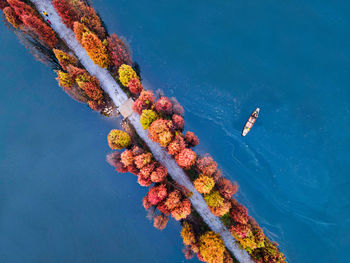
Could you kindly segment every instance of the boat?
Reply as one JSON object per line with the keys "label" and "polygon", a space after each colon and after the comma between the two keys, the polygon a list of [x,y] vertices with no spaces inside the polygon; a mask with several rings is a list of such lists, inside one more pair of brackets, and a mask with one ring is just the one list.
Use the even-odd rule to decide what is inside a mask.
{"label": "boat", "polygon": [[260,110],[260,108],[256,108],[255,110],[250,116],[247,122],[246,122],[241,135],[244,136],[246,136],[249,132],[253,126],[255,122],[258,117]]}

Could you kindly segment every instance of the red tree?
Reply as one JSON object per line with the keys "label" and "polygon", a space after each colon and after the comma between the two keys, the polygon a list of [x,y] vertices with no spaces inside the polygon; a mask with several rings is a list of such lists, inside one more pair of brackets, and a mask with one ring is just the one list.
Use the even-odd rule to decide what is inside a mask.
{"label": "red tree", "polygon": [[157,183],[161,182],[166,178],[167,174],[167,170],[163,165],[162,167],[161,165],[152,172],[150,177],[152,182]]}
{"label": "red tree", "polygon": [[143,89],[143,87],[139,79],[140,78],[134,78],[130,79],[130,80],[128,84],[128,87],[131,93],[135,94],[136,95],[140,93]]}
{"label": "red tree", "polygon": [[193,147],[199,144],[199,140],[197,136],[192,132],[187,131],[185,135],[185,140],[188,146],[189,147]]}
{"label": "red tree", "polygon": [[107,46],[109,52],[111,57],[111,59],[114,65],[117,70],[123,64],[132,65],[132,61],[128,50],[126,46],[122,40],[118,38],[119,37],[115,34],[111,34],[111,36],[107,38],[108,45]]}
{"label": "red tree", "polygon": [[156,98],[155,97],[152,91],[148,91],[142,90],[142,91],[139,97],[133,104],[132,109],[139,114],[141,114],[143,109],[150,109],[152,106]]}
{"label": "red tree", "polygon": [[196,160],[196,154],[191,149],[185,148],[185,149],[181,151],[178,155],[175,156],[175,159],[178,165],[181,167],[185,169],[189,169],[195,164]]}
{"label": "red tree", "polygon": [[55,8],[65,24],[70,28],[73,29],[73,25],[75,21],[79,21],[79,17],[78,14],[74,8],[70,3],[69,1],[65,0],[53,0],[53,4]]}
{"label": "red tree", "polygon": [[19,17],[26,16],[36,16],[37,14],[37,12],[30,6],[21,1],[17,0],[8,0],[7,2],[9,3]]}
{"label": "red tree", "polygon": [[8,2],[5,0],[0,0],[0,8],[2,11],[5,7],[9,6]]}
{"label": "red tree", "polygon": [[37,35],[40,40],[45,44],[51,48],[55,47],[58,41],[54,31],[53,31],[51,27],[50,27],[42,21],[42,20],[35,16],[22,16],[21,18],[23,22],[33,33]]}
{"label": "red tree", "polygon": [[162,114],[166,115],[170,115],[172,112],[172,104],[168,98],[166,97],[162,97],[155,103],[155,107],[156,111]]}
{"label": "red tree", "polygon": [[217,164],[210,155],[206,155],[197,159],[196,164],[197,168],[201,171],[200,172],[206,175],[210,176],[215,173],[215,172],[217,169]]}
{"label": "red tree", "polygon": [[217,186],[218,190],[220,193],[224,198],[229,199],[236,193],[238,189],[238,185],[235,183],[233,183],[229,180],[225,178],[221,177],[222,178],[219,178],[217,182]]}
{"label": "red tree", "polygon": [[22,22],[16,14],[13,8],[9,6],[8,6],[3,9],[3,12],[7,20],[14,28],[18,28],[22,23]]}
{"label": "red tree", "polygon": [[105,37],[105,30],[103,27],[100,19],[93,8],[89,6],[88,6],[82,1],[77,0],[79,1],[73,1],[71,2],[74,7],[76,12],[77,12],[79,17],[79,21],[86,25],[88,28],[96,33],[100,39],[104,39]]}
{"label": "red tree", "polygon": [[156,205],[157,204],[166,198],[167,194],[167,190],[165,185],[163,183],[162,185],[156,186],[151,188],[148,193],[148,200],[152,205]]}
{"label": "red tree", "polygon": [[179,115],[175,114],[172,117],[173,125],[174,123],[174,128],[178,130],[183,130],[185,123],[183,117]]}
{"label": "red tree", "polygon": [[176,135],[175,139],[168,145],[168,153],[172,155],[176,155],[182,151],[182,150],[186,148],[185,142],[182,136],[180,135]]}

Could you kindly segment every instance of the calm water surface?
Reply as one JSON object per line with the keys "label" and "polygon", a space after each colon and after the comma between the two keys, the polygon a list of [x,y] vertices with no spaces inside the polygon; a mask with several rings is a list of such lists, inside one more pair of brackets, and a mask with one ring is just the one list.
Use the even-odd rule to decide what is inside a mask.
{"label": "calm water surface", "polygon": [[[350,26],[350,4],[345,1],[184,1],[130,1],[96,0],[95,4],[111,31],[124,36],[132,46],[134,59],[140,63],[145,81],[150,88],[161,89],[169,96],[176,96],[186,109],[186,127],[198,134],[201,140],[199,151],[212,153],[227,177],[238,182],[241,187],[237,198],[245,205],[271,238],[278,242],[290,262],[348,262],[347,253],[350,249],[349,226],[350,220],[349,167],[350,127],[348,102],[350,97],[350,38],[348,33]],[[118,175],[103,161],[108,150],[106,135],[119,122],[105,119],[67,97],[57,86],[52,72],[32,58],[3,24],[0,28],[0,81],[1,85],[0,106],[0,261],[12,263],[65,262],[184,262],[178,224],[171,220],[167,229],[162,232],[155,230],[146,218],[141,202],[146,190],[138,186],[133,175]],[[248,116],[258,105],[261,109],[261,116],[250,134],[243,139],[240,135],[241,128]]]}

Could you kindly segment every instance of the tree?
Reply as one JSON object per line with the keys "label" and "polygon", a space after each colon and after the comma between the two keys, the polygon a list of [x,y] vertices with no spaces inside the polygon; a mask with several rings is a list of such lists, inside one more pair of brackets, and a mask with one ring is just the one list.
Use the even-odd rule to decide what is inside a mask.
{"label": "tree", "polygon": [[179,135],[176,135],[173,141],[168,145],[167,150],[168,148],[168,153],[172,155],[176,155],[186,148],[186,145],[184,140],[182,136],[183,135],[177,134]]}
{"label": "tree", "polygon": [[57,75],[58,75],[57,80],[59,84],[59,86],[65,89],[71,90],[73,86],[75,83],[75,81],[72,76],[68,73],[66,73],[62,71],[56,71]]}
{"label": "tree", "polygon": [[64,70],[67,70],[67,66],[70,65],[76,66],[78,62],[78,60],[73,56],[61,50],[57,49],[53,49],[53,51],[57,59]]}
{"label": "tree", "polygon": [[123,64],[132,65],[132,61],[129,50],[128,49],[122,40],[118,38],[119,37],[115,34],[111,34],[111,36],[107,38],[108,45],[107,46],[112,61],[116,69],[120,69],[118,68]]}
{"label": "tree", "polygon": [[134,158],[133,152],[130,150],[125,150],[121,155],[121,162],[126,166],[131,166],[133,164]]}
{"label": "tree", "polygon": [[216,216],[220,217],[224,216],[224,215],[229,213],[231,207],[231,203],[229,201],[225,200],[224,201],[222,206],[214,207],[209,206],[210,211]]}
{"label": "tree", "polygon": [[98,65],[103,68],[106,68],[111,65],[111,62],[106,48],[101,41],[94,33],[90,32],[86,32],[82,34],[82,39],[81,41],[82,45],[94,63]]}
{"label": "tree", "polygon": [[143,153],[139,155],[138,155],[134,158],[134,162],[137,168],[141,169],[142,168],[146,165],[150,163],[152,160],[152,153]]}
{"label": "tree", "polygon": [[130,92],[133,94],[137,95],[138,94],[143,90],[143,87],[139,79],[140,78],[131,78],[128,83],[128,87]]}
{"label": "tree", "polygon": [[231,211],[231,213],[230,213],[232,217],[236,223],[244,224],[248,224],[248,218],[249,220],[247,208],[240,204],[234,199],[232,199],[231,202],[232,206]]}
{"label": "tree", "polygon": [[206,175],[211,176],[217,169],[217,164],[210,155],[207,154],[207,155],[201,157],[197,159],[196,164],[197,169],[202,173]]}
{"label": "tree", "polygon": [[199,246],[200,254],[206,262],[211,263],[223,263],[224,257],[225,247],[224,243],[218,234],[212,231],[208,231],[203,235],[199,238]]}
{"label": "tree", "polygon": [[114,129],[115,130],[111,130],[107,137],[108,139],[108,143],[111,149],[121,149],[126,148],[131,145],[131,140],[129,135],[123,131]]}
{"label": "tree", "polygon": [[16,14],[13,8],[9,6],[8,6],[3,9],[3,12],[7,20],[14,28],[18,28],[22,23],[22,22]]}
{"label": "tree", "polygon": [[172,126],[172,122],[168,120],[160,119],[153,121],[149,128],[149,135],[150,139],[154,141],[159,143],[161,146],[166,147],[171,141],[173,137],[172,130],[171,132]]}
{"label": "tree", "polygon": [[141,168],[139,173],[138,176],[138,182],[141,186],[145,186],[146,187],[151,185],[152,183],[151,178],[151,174],[154,170],[156,166],[156,163],[154,162],[150,162],[152,163],[147,164]]}
{"label": "tree", "polygon": [[192,132],[187,131],[185,135],[185,140],[188,146],[189,147],[193,147],[199,144],[199,140],[197,136]]}
{"label": "tree", "polygon": [[204,200],[205,200],[208,206],[213,207],[222,207],[224,204],[224,199],[220,194],[218,191],[212,191],[211,193],[207,194],[204,196]]}
{"label": "tree", "polygon": [[52,48],[57,44],[58,40],[54,32],[43,20],[39,18],[37,12],[32,7],[28,5],[23,2],[16,0],[8,0],[8,2],[18,17],[28,29],[38,37],[43,43]]}
{"label": "tree", "polygon": [[17,0],[9,0],[7,1],[14,10],[18,17],[27,16],[36,16],[37,14],[37,12],[30,6],[21,1]]}
{"label": "tree", "polygon": [[73,25],[73,30],[75,34],[75,36],[79,43],[82,44],[83,33],[87,33],[91,31],[83,24],[78,22],[74,22]]}
{"label": "tree", "polygon": [[[103,99],[103,92],[100,88],[97,82],[97,78],[96,81],[90,81],[84,82],[86,81],[80,81],[78,77],[77,82],[78,86],[83,90],[84,90],[87,96],[93,100],[98,101]],[[94,78],[96,77],[91,77]]]}
{"label": "tree", "polygon": [[164,181],[167,175],[167,169],[163,166],[161,165],[158,167],[152,172],[150,177],[152,182],[156,183],[160,183],[160,182]]}
{"label": "tree", "polygon": [[160,230],[166,229],[165,228],[169,220],[169,217],[168,217],[164,215],[159,215],[154,218],[154,227]]}
{"label": "tree", "polygon": [[181,151],[178,155],[175,156],[175,159],[178,165],[183,168],[187,170],[189,169],[195,164],[196,160],[196,156],[195,152],[190,149],[186,148],[185,149]]}
{"label": "tree", "polygon": [[141,114],[143,110],[147,109],[151,109],[152,106],[156,98],[155,97],[153,93],[153,91],[148,91],[142,90],[140,95],[138,99],[134,101],[132,108],[136,113]]}
{"label": "tree", "polygon": [[172,104],[168,98],[166,97],[161,97],[155,104],[155,108],[158,113],[165,115],[170,115],[172,112]]}
{"label": "tree", "polygon": [[215,184],[215,182],[213,178],[209,176],[202,174],[194,181],[194,185],[195,189],[200,193],[205,194],[211,193],[210,192],[213,188]]}
{"label": "tree", "polygon": [[184,128],[185,123],[183,117],[180,115],[174,114],[173,116],[172,114],[172,119],[174,126],[175,129],[178,130],[182,131]]}
{"label": "tree", "polygon": [[152,205],[156,205],[160,202],[166,198],[167,194],[167,190],[165,185],[164,184],[160,184],[162,185],[152,187],[149,191],[147,195],[148,196],[148,200]]}
{"label": "tree", "polygon": [[130,80],[134,78],[138,78],[137,74],[136,73],[132,68],[132,67],[126,64],[124,64],[120,66],[118,70],[119,78],[119,79],[123,86],[128,87],[128,84]]}
{"label": "tree", "polygon": [[100,39],[104,39],[105,37],[105,30],[98,15],[96,14],[95,10],[91,7],[87,5],[82,1],[78,0],[74,0],[70,2],[75,9],[75,11],[78,15],[79,19],[79,21],[88,27],[88,28],[96,33]]}
{"label": "tree", "polygon": [[173,216],[175,220],[179,221],[186,218],[191,214],[191,202],[188,200],[190,199],[184,199],[179,206],[172,210],[171,212],[172,218]]}
{"label": "tree", "polygon": [[173,210],[181,205],[181,201],[182,195],[180,191],[176,189],[170,193],[169,194],[165,202],[165,204],[169,211],[173,211]]}
{"label": "tree", "polygon": [[0,0],[0,9],[3,10],[4,10],[5,7],[9,6],[8,2],[5,0]]}
{"label": "tree", "polygon": [[79,21],[79,16],[75,9],[70,2],[71,1],[65,0],[53,0],[53,4],[58,13],[63,21],[69,28],[73,29],[73,25],[75,21]]}
{"label": "tree", "polygon": [[145,130],[149,128],[149,127],[152,123],[154,121],[159,118],[158,114],[155,111],[151,110],[143,110],[141,115],[140,118],[140,122],[142,126]]}
{"label": "tree", "polygon": [[25,25],[45,44],[51,48],[55,47],[58,41],[58,40],[55,33],[52,29],[51,27],[50,27],[40,19],[38,17],[30,15],[26,16],[27,15],[22,15],[21,18],[24,24]]}
{"label": "tree", "polygon": [[195,244],[196,244],[196,240],[193,229],[192,225],[186,222],[185,221],[182,225],[181,236],[183,239],[183,243],[188,246]]}
{"label": "tree", "polygon": [[235,183],[233,183],[229,180],[225,178],[222,177],[218,179],[217,183],[217,187],[221,195],[225,198],[229,200],[237,191],[238,189],[238,185]]}

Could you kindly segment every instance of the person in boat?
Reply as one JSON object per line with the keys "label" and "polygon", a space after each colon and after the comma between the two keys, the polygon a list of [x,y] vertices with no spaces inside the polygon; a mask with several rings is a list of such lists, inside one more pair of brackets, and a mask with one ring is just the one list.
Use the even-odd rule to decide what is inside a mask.
{"label": "person in boat", "polygon": [[250,130],[255,122],[258,116],[258,115],[257,111],[253,111],[255,112],[250,116],[246,125],[246,127]]}

